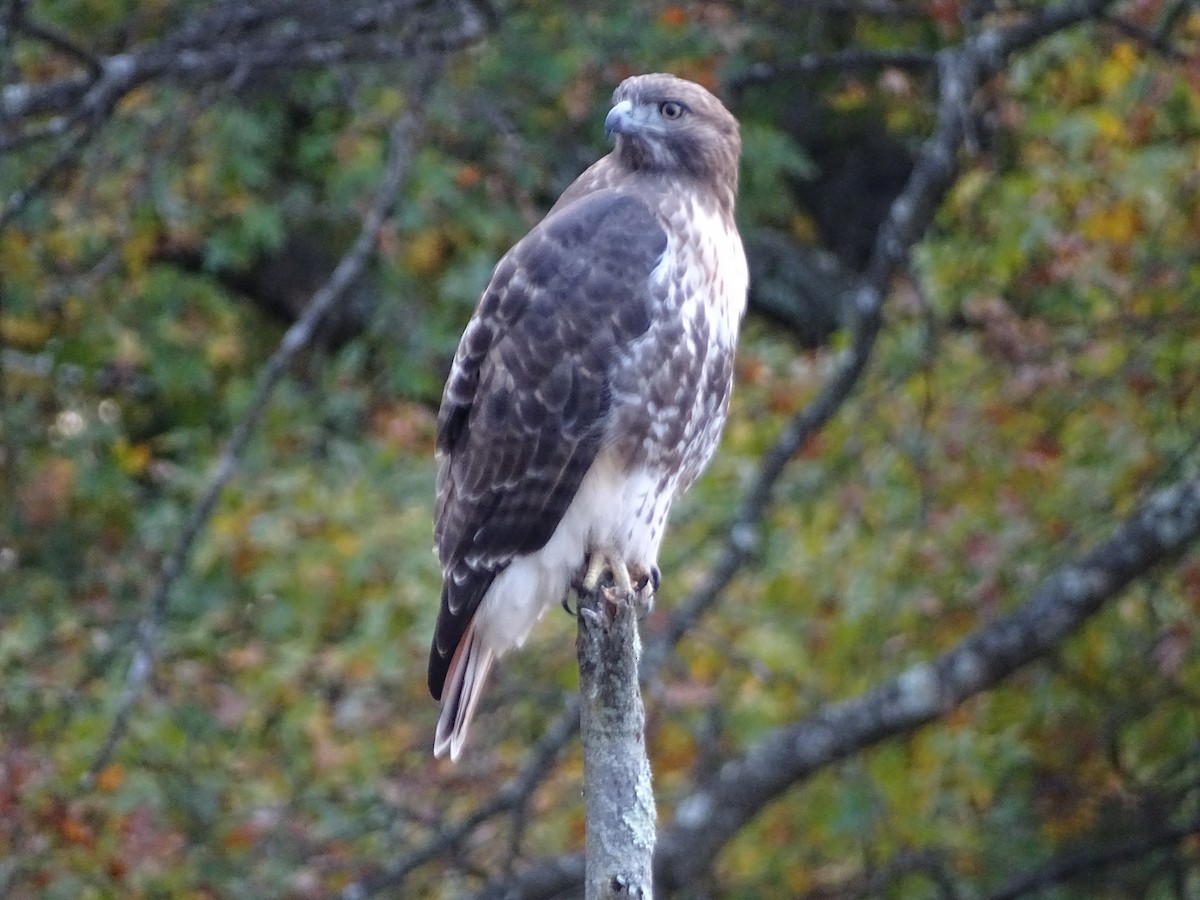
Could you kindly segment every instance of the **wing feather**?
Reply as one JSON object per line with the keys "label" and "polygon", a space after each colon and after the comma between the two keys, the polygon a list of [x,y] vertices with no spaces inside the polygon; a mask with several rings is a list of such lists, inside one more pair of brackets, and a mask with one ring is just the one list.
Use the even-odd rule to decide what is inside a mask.
{"label": "wing feather", "polygon": [[549,541],[598,451],[606,429],[612,366],[618,350],[648,331],[653,301],[650,276],[666,248],[666,234],[648,205],[633,196],[604,188],[555,210],[500,261],[459,346],[440,409],[437,442],[440,460],[437,488],[435,540],[446,580],[429,663],[429,688],[439,700],[449,667],[490,584],[515,556],[535,552]]}

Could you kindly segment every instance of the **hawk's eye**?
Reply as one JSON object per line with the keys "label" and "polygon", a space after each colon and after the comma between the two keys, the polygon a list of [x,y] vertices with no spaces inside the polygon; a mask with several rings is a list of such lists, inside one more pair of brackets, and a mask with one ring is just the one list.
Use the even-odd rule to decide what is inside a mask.
{"label": "hawk's eye", "polygon": [[664,101],[659,106],[659,112],[662,117],[668,120],[674,120],[678,119],[683,115],[685,108],[682,104],[676,101]]}

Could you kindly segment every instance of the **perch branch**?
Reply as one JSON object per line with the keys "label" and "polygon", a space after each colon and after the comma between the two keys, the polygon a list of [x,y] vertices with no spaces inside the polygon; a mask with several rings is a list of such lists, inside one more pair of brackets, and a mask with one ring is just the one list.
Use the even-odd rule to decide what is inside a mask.
{"label": "perch branch", "polygon": [[630,591],[612,601],[606,598],[606,587],[584,593],[579,602],[577,649],[580,680],[586,838],[585,900],[652,900],[652,865],[655,843],[656,815],[649,762],[645,745],[645,715],[637,672],[641,649],[636,596]]}

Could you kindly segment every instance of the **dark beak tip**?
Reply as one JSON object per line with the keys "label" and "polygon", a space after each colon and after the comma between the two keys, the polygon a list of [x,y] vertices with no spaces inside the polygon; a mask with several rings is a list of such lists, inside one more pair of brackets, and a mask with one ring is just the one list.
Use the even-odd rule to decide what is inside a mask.
{"label": "dark beak tip", "polygon": [[606,139],[611,142],[617,136],[625,133],[629,130],[630,124],[628,110],[619,105],[610,110],[605,119],[605,131]]}
{"label": "dark beak tip", "polygon": [[620,115],[614,110],[607,115],[604,128],[606,140],[613,141],[615,136],[620,132]]}

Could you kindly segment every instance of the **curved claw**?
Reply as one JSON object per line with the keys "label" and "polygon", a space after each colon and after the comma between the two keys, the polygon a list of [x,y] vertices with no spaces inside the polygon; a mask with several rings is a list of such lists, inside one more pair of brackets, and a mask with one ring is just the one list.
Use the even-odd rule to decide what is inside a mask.
{"label": "curved claw", "polygon": [[577,617],[577,610],[573,609],[571,605],[571,594],[569,590],[568,592],[564,594],[560,602],[563,609],[567,614],[573,618]]}
{"label": "curved claw", "polygon": [[648,591],[644,589],[637,592],[636,597],[637,613],[639,620],[643,620],[650,616],[653,610],[655,601],[655,595],[652,589]]}
{"label": "curved claw", "polygon": [[657,565],[652,565],[648,570],[638,568],[633,579],[633,591],[639,619],[645,619],[653,609],[655,596],[661,581],[661,573]]}

